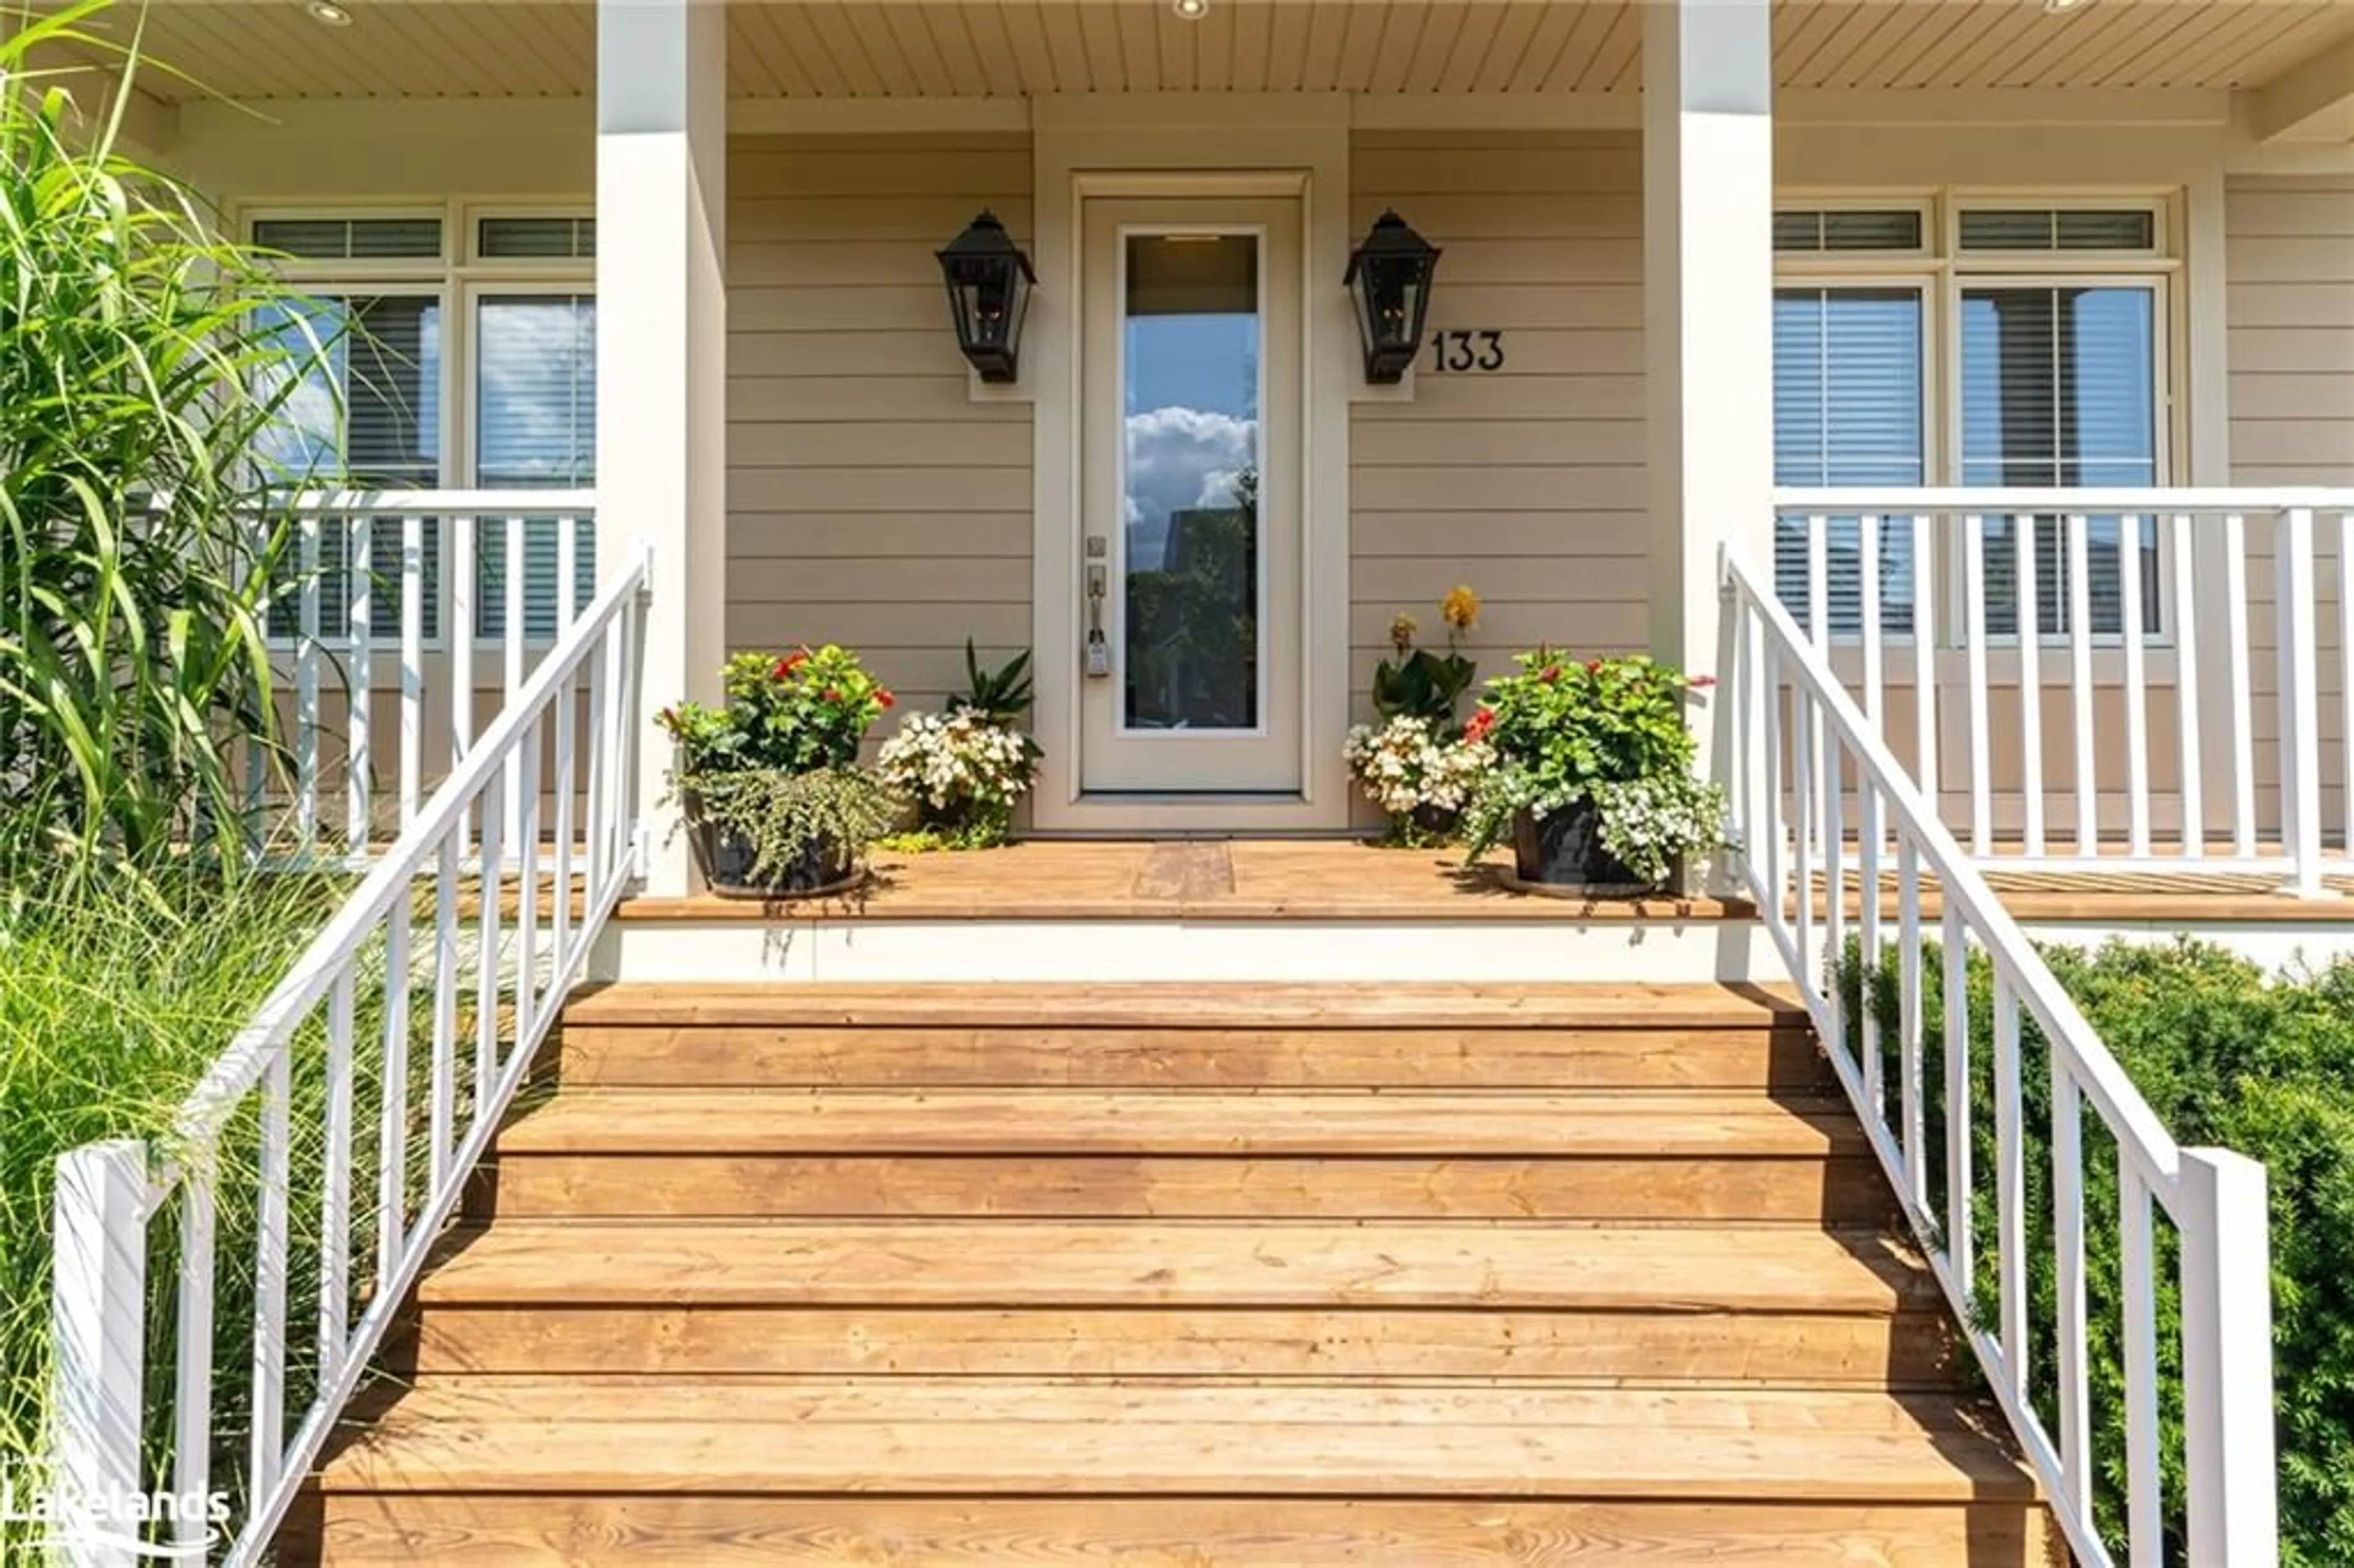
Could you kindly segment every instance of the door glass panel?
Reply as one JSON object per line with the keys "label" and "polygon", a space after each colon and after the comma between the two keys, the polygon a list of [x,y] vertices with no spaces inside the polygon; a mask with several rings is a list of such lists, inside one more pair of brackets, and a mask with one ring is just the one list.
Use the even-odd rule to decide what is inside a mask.
{"label": "door glass panel", "polygon": [[1262,320],[1257,237],[1247,234],[1129,234],[1125,238],[1122,503],[1125,650],[1122,724],[1131,729],[1251,730],[1259,725],[1261,533],[1258,514]]}

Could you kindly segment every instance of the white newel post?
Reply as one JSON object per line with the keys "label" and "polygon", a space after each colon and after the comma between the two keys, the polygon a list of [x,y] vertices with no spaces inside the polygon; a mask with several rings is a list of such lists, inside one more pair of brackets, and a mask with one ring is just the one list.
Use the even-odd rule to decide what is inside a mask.
{"label": "white newel post", "polygon": [[[139,1528],[137,1499],[146,1491],[141,1470],[145,1291],[147,1173],[144,1146],[134,1140],[118,1139],[74,1149],[58,1160],[53,1201],[54,1475],[47,1480],[59,1507],[60,1558],[74,1568],[131,1568]],[[21,1487],[36,1478],[12,1478]]]}
{"label": "white newel post", "polygon": [[[1721,614],[1717,563],[1721,543],[1749,561],[1757,581],[1772,580],[1772,77],[1769,0],[1659,0],[1643,6],[1644,311],[1649,471],[1650,640],[1653,654],[1695,673],[1721,674],[1731,669],[1730,620]],[[1713,775],[1730,784],[1731,703],[1710,705],[1697,727]]]}
{"label": "white newel post", "polygon": [[598,473],[600,559],[609,565],[650,548],[653,598],[644,619],[641,712],[619,715],[619,721],[637,727],[638,790],[652,894],[684,894],[690,883],[686,850],[658,807],[670,748],[661,737],[642,732],[657,710],[683,696],[712,696],[725,650],[726,461],[726,7],[715,0],[599,0],[598,15]]}

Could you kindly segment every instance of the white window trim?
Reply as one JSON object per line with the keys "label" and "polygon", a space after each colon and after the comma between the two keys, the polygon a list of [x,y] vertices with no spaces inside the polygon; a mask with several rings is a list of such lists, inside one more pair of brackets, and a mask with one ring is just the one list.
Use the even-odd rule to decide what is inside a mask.
{"label": "white window trim", "polygon": [[[1940,187],[1926,191],[1820,191],[1797,187],[1777,191],[1775,211],[1889,210],[1918,203],[1924,209],[1928,251],[1776,252],[1775,289],[1921,288],[1924,294],[1924,458],[1931,483],[1958,484],[1961,463],[1962,368],[1959,341],[1961,292],[1965,287],[2111,287],[2137,284],[2152,289],[2156,350],[2152,357],[2156,486],[2174,484],[2175,452],[2185,448],[2179,426],[2187,411],[2172,388],[2182,384],[2189,338],[2179,302],[2188,291],[2171,286],[2182,268],[2180,193],[2085,188],[2053,190]],[[1964,256],[1958,250],[1959,213],[1965,208],[2035,210],[2144,207],[2153,212],[2156,251],[1978,251]],[[1915,569],[1940,600],[1939,642],[1954,648],[1964,645],[1962,546],[1956,534],[1937,562]],[[2175,560],[2171,535],[2161,528],[2155,590],[2164,611],[2158,629],[2145,631],[2144,647],[2156,652],[2172,649]],[[2039,630],[2038,647],[2067,647],[2072,634]],[[2119,649],[2121,633],[2094,633],[2095,651]],[[2017,648],[2018,637],[1988,635],[1988,651]],[[1910,633],[1884,639],[1892,646],[1910,644]],[[1856,636],[1833,634],[1834,644],[1855,645]]]}
{"label": "white window trim", "polygon": [[[472,196],[441,203],[274,200],[227,212],[228,231],[249,240],[257,221],[312,219],[433,218],[440,223],[440,257],[322,260],[289,259],[273,263],[283,281],[338,296],[433,296],[440,302],[441,323],[437,440],[439,463],[433,489],[472,489],[474,471],[476,361],[472,316],[476,301],[486,294],[596,293],[596,263],[593,258],[480,258],[478,227],[483,217],[516,217],[594,218],[591,202]],[[451,520],[440,517],[432,524],[441,567],[435,592],[437,635],[424,645],[435,652],[447,650],[457,616]],[[478,667],[503,649],[503,640],[481,636],[465,628]],[[397,623],[374,632],[371,646],[397,648],[401,638]],[[292,651],[302,641],[298,637],[268,639],[273,652]],[[550,641],[527,637],[526,647],[546,648]],[[323,646],[336,648],[344,639],[323,636]]]}

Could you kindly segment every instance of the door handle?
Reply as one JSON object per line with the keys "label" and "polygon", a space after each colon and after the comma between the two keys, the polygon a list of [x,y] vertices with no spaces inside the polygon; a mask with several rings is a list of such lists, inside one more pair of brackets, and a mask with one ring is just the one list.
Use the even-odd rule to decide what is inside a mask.
{"label": "door handle", "polygon": [[1104,605],[1108,593],[1108,541],[1101,535],[1090,535],[1087,541],[1086,589],[1087,599],[1087,624],[1083,651],[1085,675],[1090,679],[1106,679],[1111,674],[1108,647],[1103,628]]}

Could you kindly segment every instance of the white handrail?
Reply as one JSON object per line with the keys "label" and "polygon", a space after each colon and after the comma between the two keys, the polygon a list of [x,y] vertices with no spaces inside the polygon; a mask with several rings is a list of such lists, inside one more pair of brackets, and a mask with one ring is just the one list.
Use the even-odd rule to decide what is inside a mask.
{"label": "white handrail", "polygon": [[[211,1492],[216,1248],[224,1147],[234,1121],[251,1107],[259,1118],[249,1502],[223,1561],[236,1568],[258,1563],[419,1273],[634,869],[640,634],[651,564],[642,556],[613,573],[395,843],[382,855],[194,1090],[156,1152],[122,1141],[73,1150],[59,1161],[57,1294],[60,1425],[52,1443],[61,1493],[95,1508],[147,1493],[140,1441],[154,1427],[140,1394],[150,1224],[177,1199],[180,1259],[172,1373],[173,1494],[202,1499]],[[288,1324],[296,1249],[290,1232],[297,1133],[317,1137],[319,1233],[306,1257],[316,1276],[316,1361],[303,1367]],[[125,1563],[122,1520],[76,1520],[67,1552],[79,1564]],[[202,1552],[210,1524],[201,1505],[172,1520],[169,1545]],[[290,1372],[301,1369],[316,1387],[289,1438],[282,1406]],[[557,836],[545,843],[541,758],[554,745]],[[412,951],[410,921],[429,893],[434,923],[430,948]],[[292,1118],[296,1093],[318,1098],[316,1122]],[[459,1039],[463,1007],[475,1007],[471,1047]],[[466,854],[471,820],[482,823],[479,860]],[[374,1166],[374,1188],[355,1186],[359,1164]],[[471,922],[460,917],[467,881],[476,906]],[[548,898],[557,913],[543,934],[537,909]],[[423,1143],[422,1179],[408,1155]]]}
{"label": "white handrail", "polygon": [[[1719,689],[1733,731],[1727,776],[1748,885],[1913,1229],[2079,1561],[2099,1566],[2117,1560],[2094,1517],[2094,1483],[2100,1471],[2089,1407],[2082,1108],[2088,1104],[2116,1141],[2126,1404],[2127,1560],[2137,1568],[2159,1564],[2163,1518],[2151,1201],[2162,1207],[2180,1232],[2187,1519],[2192,1563],[2262,1568],[2277,1562],[2266,1205],[2263,1168],[2228,1150],[2179,1147],[2094,1031],[1776,593],[1728,554],[1723,564],[1733,663]],[[2050,1324],[2032,1321],[2025,1156],[2030,1139],[2020,1074],[2023,1020],[2048,1043],[2052,1085],[2051,1271],[2058,1307]],[[1893,1114],[1880,1080],[1882,1044],[1867,1025],[1850,1047],[1842,1001],[1850,959],[1846,869],[1858,864],[1861,999],[1893,957],[1897,993],[1897,1104]],[[1945,1089],[1938,1162],[1928,1139],[1927,988],[1920,949],[1926,880],[1942,898]],[[1993,969],[1991,1107],[1975,1104],[1967,956],[1975,948]],[[1985,1177],[1974,1170],[1975,1145],[1993,1123],[1996,1300],[1983,1310],[1974,1210]],[[2029,1347],[2047,1334],[2056,1352],[2056,1434],[2031,1395]],[[1879,946],[1883,854],[1893,846],[1899,938],[1893,956]],[[1847,822],[1864,823],[1849,849]]]}
{"label": "white handrail", "polygon": [[[1870,720],[1885,728],[1910,702],[1910,736],[1892,736],[1933,803],[1951,807],[1974,854],[2017,870],[2264,875],[2305,897],[2325,896],[2330,875],[2354,873],[2354,597],[2317,559],[2354,560],[2354,488],[1888,487],[1778,489],[1776,524],[1789,555],[1777,577],[1811,643],[1827,653]],[[1941,709],[1963,747],[1938,746]],[[1848,595],[1829,604],[1832,556]],[[2342,636],[2327,648],[2319,630],[2333,612]],[[2334,705],[2339,721],[2330,736],[2322,713]],[[2277,714],[2274,734],[2261,733],[2266,708]]]}

